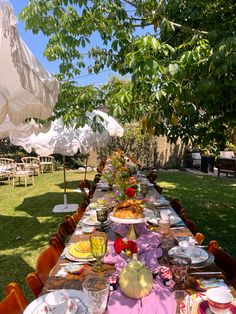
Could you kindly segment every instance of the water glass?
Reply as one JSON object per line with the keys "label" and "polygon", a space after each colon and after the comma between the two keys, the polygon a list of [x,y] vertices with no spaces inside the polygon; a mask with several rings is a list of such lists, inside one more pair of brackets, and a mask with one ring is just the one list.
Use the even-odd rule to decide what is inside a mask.
{"label": "water glass", "polygon": [[185,313],[186,314],[190,314],[190,307],[189,296],[187,292],[183,290],[177,290],[173,292],[172,291],[172,295],[176,303],[176,309],[175,314],[181,314]]}
{"label": "water glass", "polygon": [[160,219],[159,222],[160,232],[163,236],[164,237],[168,236],[170,232],[170,226],[171,222],[169,218],[165,219]]}
{"label": "water glass", "polygon": [[108,216],[108,209],[106,208],[98,208],[96,209],[97,221],[101,222],[101,229],[103,232],[104,228],[104,224],[107,220]]}
{"label": "water glass", "polygon": [[107,303],[109,292],[109,284],[106,279],[102,277],[92,276],[87,278],[86,278],[82,285],[85,298],[85,302],[87,306],[88,310],[90,314],[103,314],[105,311]]}
{"label": "water glass", "polygon": [[191,263],[191,259],[188,256],[182,255],[179,256],[175,256],[171,257],[169,262],[173,276],[177,286],[182,286],[182,283],[187,275],[188,269]]}

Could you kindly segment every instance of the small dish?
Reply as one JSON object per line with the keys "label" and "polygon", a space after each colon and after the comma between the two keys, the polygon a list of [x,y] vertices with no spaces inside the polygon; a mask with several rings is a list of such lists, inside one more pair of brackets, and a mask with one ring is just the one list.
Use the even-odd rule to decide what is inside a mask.
{"label": "small dish", "polygon": [[[191,264],[197,264],[206,261],[208,258],[209,257],[208,252],[207,252],[201,248],[197,247],[194,247],[194,248],[191,255],[187,255],[186,253],[184,254],[188,256],[191,258],[192,262]],[[175,255],[183,255],[184,252],[183,251],[181,247],[177,246],[171,248],[168,253],[170,256]]]}
{"label": "small dish", "polygon": [[66,268],[64,268],[66,272],[73,274],[76,274],[77,275],[83,272],[85,268],[84,265],[79,265],[74,263],[70,263],[66,266],[64,267]]}
{"label": "small dish", "polygon": [[[77,302],[80,300],[78,299],[72,298],[74,299],[69,298],[68,303],[68,305],[65,314],[75,314],[77,311],[78,307]],[[50,313],[54,314],[54,312],[55,311],[51,312],[46,302],[45,302],[41,304],[40,304],[38,308],[36,308],[36,310],[31,314],[46,314]]]}

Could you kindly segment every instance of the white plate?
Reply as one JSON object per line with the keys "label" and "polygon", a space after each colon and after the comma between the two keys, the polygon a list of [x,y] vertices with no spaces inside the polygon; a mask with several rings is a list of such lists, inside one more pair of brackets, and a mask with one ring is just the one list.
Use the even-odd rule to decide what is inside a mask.
{"label": "white plate", "polygon": [[135,224],[145,222],[149,220],[154,217],[154,212],[151,210],[147,208],[144,208],[144,216],[146,217],[140,218],[136,218],[126,219],[118,218],[113,216],[114,213],[112,212],[110,215],[110,219],[114,222],[128,224]]}
{"label": "white plate", "polygon": [[[99,226],[101,223],[99,221],[95,220],[90,217],[87,217],[82,220],[83,224],[91,226]],[[104,225],[106,225],[110,223],[110,220],[108,220],[104,222]]]}
{"label": "white plate", "polygon": [[[83,308],[81,306],[80,308],[78,307],[76,312],[74,313],[79,314],[87,314],[88,312],[87,308],[84,303],[84,295],[82,291],[74,290],[70,290],[65,289],[59,291],[64,291],[68,293],[70,298],[76,298],[80,299],[83,303]],[[37,308],[39,309],[41,305],[41,304],[45,302],[45,298],[47,294],[41,296],[29,304],[25,310],[24,310],[23,314],[35,314],[38,312],[35,312]],[[83,310],[84,307],[85,310]]]}
{"label": "white plate", "polygon": [[182,248],[178,246],[176,246],[172,248],[168,251],[169,256],[170,255],[184,255],[182,254],[189,256],[191,259],[191,264],[197,264],[206,261],[208,258],[208,253],[203,249],[198,247],[194,247],[193,252],[192,251],[191,255],[187,255],[187,254],[183,252]]}
{"label": "white plate", "polygon": [[[171,226],[173,226],[177,224],[181,221],[181,218],[179,216],[171,215],[170,214]],[[159,222],[160,218],[156,218],[154,217],[149,220],[148,221],[155,226],[158,226],[159,224]]]}

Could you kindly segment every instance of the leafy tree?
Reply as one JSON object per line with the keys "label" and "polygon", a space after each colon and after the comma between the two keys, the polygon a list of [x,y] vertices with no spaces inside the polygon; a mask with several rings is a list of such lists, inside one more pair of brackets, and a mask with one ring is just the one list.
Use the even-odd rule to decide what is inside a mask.
{"label": "leafy tree", "polygon": [[[67,84],[61,95],[64,101],[69,93],[70,104],[64,109],[60,105],[57,113],[63,113],[67,120],[74,116],[83,116],[86,110],[91,110],[102,103],[109,107],[110,111],[123,120],[141,119],[143,127],[156,135],[165,134],[174,142],[179,136],[185,141],[191,140],[206,143],[216,142],[223,148],[226,142],[227,129],[235,127],[236,106],[235,102],[236,44],[235,26],[236,22],[236,4],[234,0],[212,0],[206,1],[184,0],[79,0],[30,0],[28,6],[21,12],[21,17],[26,23],[26,27],[36,33],[41,31],[50,38],[45,53],[48,60],[61,60],[59,78],[63,80],[73,80],[86,65],[82,55],[87,52],[92,59],[87,71],[97,73],[107,67],[123,75],[130,74],[131,83],[113,79],[99,92],[92,88],[79,89],[78,94],[72,82]],[[94,33],[100,36],[100,46],[92,42]],[[142,29],[143,36],[136,30]],[[83,117],[77,123],[83,122]],[[80,95],[84,92],[85,96]]]}

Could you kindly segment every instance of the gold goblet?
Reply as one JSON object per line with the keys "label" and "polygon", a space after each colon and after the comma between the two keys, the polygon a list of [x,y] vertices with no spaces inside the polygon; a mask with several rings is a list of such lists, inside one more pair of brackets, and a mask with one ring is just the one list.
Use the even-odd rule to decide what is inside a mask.
{"label": "gold goblet", "polygon": [[105,268],[101,261],[101,260],[105,255],[107,251],[107,247],[108,237],[106,233],[104,232],[95,232],[91,234],[90,239],[91,254],[96,258],[96,263],[93,267],[92,270],[97,272],[101,272],[105,270]]}

